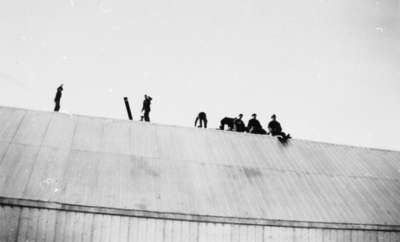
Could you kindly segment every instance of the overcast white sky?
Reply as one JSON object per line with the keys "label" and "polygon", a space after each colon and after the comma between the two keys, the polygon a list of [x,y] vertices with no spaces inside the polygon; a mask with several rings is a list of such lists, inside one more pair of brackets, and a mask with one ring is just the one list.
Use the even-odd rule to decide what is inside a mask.
{"label": "overcast white sky", "polygon": [[400,150],[400,0],[373,1],[369,0],[201,0],[148,0],[144,1],[98,0],[0,0],[0,105],[52,111],[55,91],[60,82],[65,86],[61,106],[63,112],[127,119],[122,96],[129,96],[135,120],[139,118],[143,94],[147,93],[153,97],[151,117],[153,122],[191,127],[198,111],[207,112],[211,128],[216,128],[221,118],[244,113],[246,122],[252,112],[258,113],[260,120],[265,127],[271,114],[276,113],[284,128],[296,138],[361,146]]}

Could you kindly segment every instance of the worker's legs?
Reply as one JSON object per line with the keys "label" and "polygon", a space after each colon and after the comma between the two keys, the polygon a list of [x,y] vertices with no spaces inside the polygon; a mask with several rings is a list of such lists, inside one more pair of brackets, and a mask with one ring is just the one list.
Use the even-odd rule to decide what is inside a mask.
{"label": "worker's legs", "polygon": [[150,122],[149,112],[151,111],[145,111],[144,114],[144,121],[146,122]]}
{"label": "worker's legs", "polygon": [[56,100],[55,105],[54,111],[57,112],[60,110],[60,103],[61,102],[57,101]]}
{"label": "worker's legs", "polygon": [[199,128],[203,128],[201,127],[207,128],[207,120],[201,119],[200,118],[200,122],[198,123],[200,123]]}

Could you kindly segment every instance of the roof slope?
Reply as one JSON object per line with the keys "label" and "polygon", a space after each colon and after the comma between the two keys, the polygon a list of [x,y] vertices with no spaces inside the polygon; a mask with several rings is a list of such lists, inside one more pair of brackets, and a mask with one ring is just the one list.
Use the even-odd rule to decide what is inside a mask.
{"label": "roof slope", "polygon": [[0,196],[83,205],[202,215],[322,222],[400,225],[400,152],[360,148],[298,140],[294,139],[284,147],[274,137],[209,130],[168,126],[137,122],[0,107]]}

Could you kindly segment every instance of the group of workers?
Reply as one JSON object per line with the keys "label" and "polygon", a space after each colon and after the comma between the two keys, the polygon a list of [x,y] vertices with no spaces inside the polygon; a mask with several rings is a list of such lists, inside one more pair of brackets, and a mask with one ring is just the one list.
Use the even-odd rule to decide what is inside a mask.
{"label": "group of workers", "polygon": [[[244,132],[255,134],[259,134],[277,136],[281,142],[285,142],[291,138],[289,134],[285,134],[282,130],[280,123],[276,120],[276,116],[274,113],[271,117],[271,120],[268,125],[268,132],[263,128],[261,124],[257,119],[257,116],[254,112],[251,116],[252,117],[248,122],[247,127],[244,123],[242,119],[244,114],[239,114],[238,117],[233,118],[229,117],[224,117],[220,122],[219,130],[224,130],[226,125],[229,131]],[[149,115],[151,110],[150,106],[151,106],[152,97],[144,94],[144,99],[142,107],[142,114],[140,121],[150,122],[150,117]],[[207,116],[205,112],[200,112],[197,116],[195,120],[195,127],[203,128],[207,128]],[[62,95],[63,87],[63,83],[57,89],[54,101],[55,101],[55,106],[54,111],[57,112],[60,110],[60,102]]]}
{"label": "group of workers", "polygon": [[[250,116],[252,117],[248,122],[247,127],[242,119],[244,114],[239,114],[238,117],[233,118],[229,117],[224,117],[220,122],[219,130],[224,130],[226,125],[229,131],[246,132],[256,134],[270,135],[278,137],[280,141],[286,141],[291,138],[290,134],[283,133],[280,123],[276,119],[276,115],[274,114],[271,116],[271,120],[268,125],[268,132],[263,128],[261,124],[257,119],[257,114],[254,113]],[[203,128],[207,128],[207,117],[205,112],[200,112],[197,116],[195,120],[195,127]]]}
{"label": "group of workers", "polygon": [[[144,99],[141,112],[142,110],[143,115],[141,115],[141,121],[150,122],[150,117],[149,115],[151,110],[150,106],[151,106],[152,97],[148,96],[149,95],[144,95]],[[60,103],[62,95],[63,88],[63,84],[61,84],[57,89],[56,94],[54,100],[55,104],[54,111],[57,112],[61,109]]]}

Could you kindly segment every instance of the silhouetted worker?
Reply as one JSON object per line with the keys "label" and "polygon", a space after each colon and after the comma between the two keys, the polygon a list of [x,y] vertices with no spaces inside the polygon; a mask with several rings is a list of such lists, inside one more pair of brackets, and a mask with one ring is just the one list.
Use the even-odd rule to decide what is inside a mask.
{"label": "silhouetted worker", "polygon": [[249,133],[258,134],[265,134],[267,133],[262,127],[260,123],[256,118],[257,115],[255,113],[250,116],[252,116],[252,120],[251,118],[248,123],[247,130]]}
{"label": "silhouetted worker", "polygon": [[228,126],[228,130],[231,131],[233,130],[234,126],[234,122],[235,118],[226,117],[224,118],[220,121],[220,130],[224,130],[226,124]]}
{"label": "silhouetted worker", "polygon": [[272,120],[269,122],[268,127],[269,133],[273,136],[280,136],[277,138],[281,138],[280,141],[286,141],[286,140],[291,138],[290,134],[288,134],[286,135],[282,130],[280,123],[277,121],[276,120],[276,116],[274,113],[271,117]]}
{"label": "silhouetted worker", "polygon": [[239,114],[237,118],[234,119],[233,124],[234,125],[233,130],[239,132],[245,132],[246,130],[246,128],[244,122],[242,120],[243,114]]}
{"label": "silhouetted worker", "polygon": [[57,89],[57,91],[54,99],[55,103],[55,106],[54,111],[57,112],[60,110],[60,102],[62,95],[63,88],[63,84],[61,84]]}
{"label": "silhouetted worker", "polygon": [[151,109],[150,107],[152,99],[150,96],[146,95],[144,95],[143,107],[142,106],[143,117],[145,122],[150,122],[150,119],[149,114]]}
{"label": "silhouetted worker", "polygon": [[[196,117],[194,126],[196,127],[203,128],[201,127],[207,128],[207,120],[206,113],[204,112],[200,112],[197,117]],[[197,126],[197,122],[199,122],[199,126]]]}

